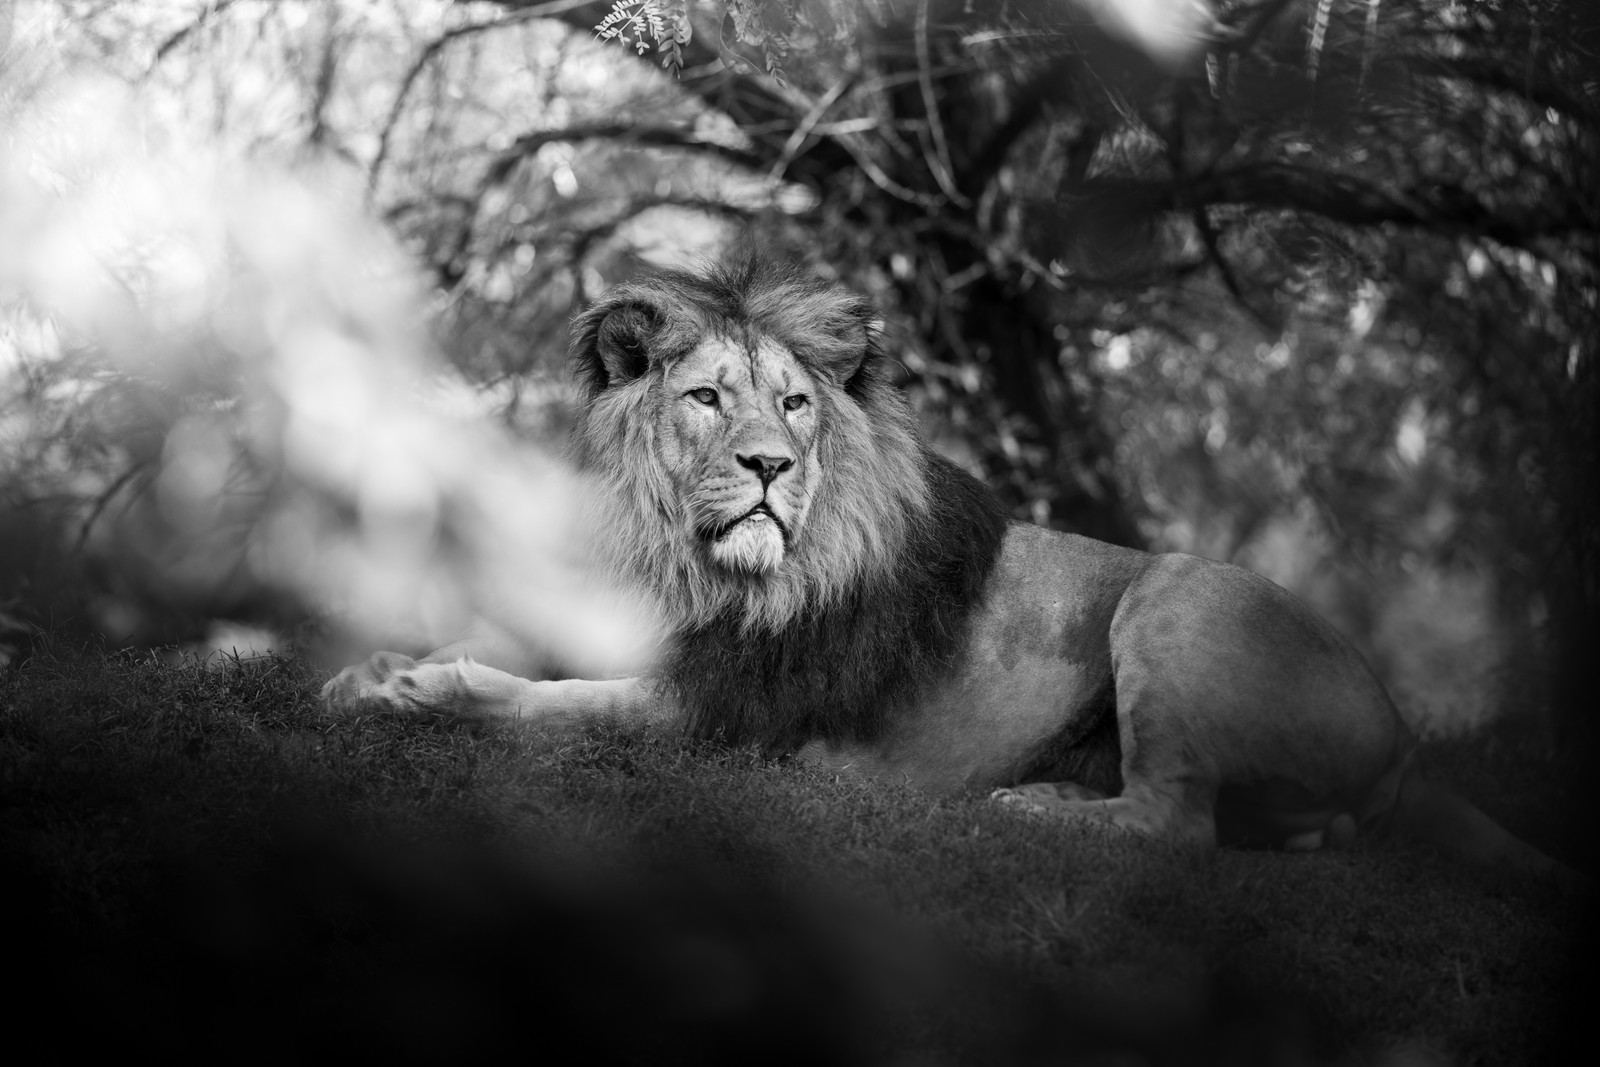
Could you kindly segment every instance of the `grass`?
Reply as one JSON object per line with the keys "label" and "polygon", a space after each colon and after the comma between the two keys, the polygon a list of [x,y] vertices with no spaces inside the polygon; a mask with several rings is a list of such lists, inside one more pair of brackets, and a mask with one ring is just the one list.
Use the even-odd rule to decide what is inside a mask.
{"label": "grass", "polygon": [[[1551,1059],[1585,1020],[1575,999],[1587,903],[1555,888],[1478,874],[1395,844],[1317,855],[1228,852],[1207,856],[1027,817],[974,798],[936,799],[890,784],[834,782],[803,768],[643,731],[597,731],[576,737],[375,718],[328,720],[314,702],[321,676],[289,659],[174,665],[151,655],[41,655],[0,681],[0,856],[11,969],[28,987],[6,1004],[46,1053],[108,1048],[176,1058],[482,1060],[514,1054],[625,1063],[1442,1062],[1517,1064]],[[1572,859],[1579,846],[1557,817],[1570,798],[1558,765],[1508,744],[1442,749],[1436,757],[1513,829]]]}

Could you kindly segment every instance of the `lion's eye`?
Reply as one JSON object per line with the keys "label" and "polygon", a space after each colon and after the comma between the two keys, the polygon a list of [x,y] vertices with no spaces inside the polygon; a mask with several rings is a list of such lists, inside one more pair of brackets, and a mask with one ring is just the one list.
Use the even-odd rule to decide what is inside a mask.
{"label": "lion's eye", "polygon": [[708,388],[701,388],[689,392],[687,395],[703,405],[709,406],[716,405],[718,398],[718,394],[714,389]]}
{"label": "lion's eye", "polygon": [[785,410],[792,412],[797,410],[806,405],[809,401],[807,396],[803,394],[793,394],[783,398],[782,404]]}

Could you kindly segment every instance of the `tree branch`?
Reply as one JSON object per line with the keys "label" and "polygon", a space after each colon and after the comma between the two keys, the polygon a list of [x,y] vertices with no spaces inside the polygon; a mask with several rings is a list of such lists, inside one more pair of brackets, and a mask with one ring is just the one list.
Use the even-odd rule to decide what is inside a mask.
{"label": "tree branch", "polygon": [[595,123],[555,129],[532,131],[519,137],[507,148],[499,153],[486,172],[483,181],[485,188],[503,182],[522,161],[549,143],[606,140],[637,146],[685,148],[705,151],[750,169],[762,169],[767,161],[760,156],[703,136],[685,127],[623,123]]}
{"label": "tree branch", "polygon": [[589,0],[548,0],[544,2],[519,8],[501,18],[486,22],[465,24],[446,31],[428,43],[421,51],[403,76],[389,113],[381,129],[376,153],[368,168],[367,197],[369,202],[375,190],[378,175],[388,155],[392,136],[412,87],[427,65],[448,45],[467,36],[520,24],[539,18],[552,18],[588,5]]}
{"label": "tree branch", "polygon": [[1183,180],[1108,180],[1086,184],[1084,194],[1093,196],[1097,189],[1142,197],[1158,211],[1189,213],[1200,207],[1229,204],[1255,209],[1276,208],[1305,211],[1350,226],[1394,225],[1439,232],[1477,234],[1514,247],[1527,247],[1531,239],[1593,229],[1594,221],[1529,210],[1516,216],[1492,209],[1461,187],[1436,185],[1426,198],[1387,191],[1353,176],[1317,171],[1291,164],[1272,162],[1200,173]]}
{"label": "tree branch", "polygon": [[207,22],[233,5],[236,0],[207,0],[192,21],[181,27],[167,38],[157,49],[143,76],[149,77],[156,67],[174,50]]}
{"label": "tree branch", "polygon": [[[947,292],[969,286],[987,276],[1005,278],[1005,271],[1013,272],[1011,276],[1029,279],[1057,292],[1069,293],[1087,288],[1126,291],[1128,280],[1098,278],[1080,274],[1063,277],[1024,248],[996,239],[993,235],[970,224],[946,218],[934,218],[927,221],[926,228],[959,240],[981,255],[982,270],[975,270],[976,262],[948,277]],[[1204,267],[1210,260],[1202,259],[1169,263],[1160,273],[1147,276],[1151,284],[1185,277]]]}
{"label": "tree branch", "polygon": [[152,462],[148,460],[138,460],[133,463],[96,496],[89,511],[80,524],[74,543],[74,551],[81,551],[86,544],[93,527],[113,499],[125,488],[137,480],[151,475]]}
{"label": "tree branch", "polygon": [[1254,7],[1241,9],[1236,13],[1245,24],[1239,28],[1228,27],[1232,30],[1232,39],[1227,42],[1230,50],[1240,53],[1248,52],[1260,38],[1266,29],[1289,4],[1290,0],[1265,0],[1265,2]]}
{"label": "tree branch", "polygon": [[753,214],[749,209],[718,200],[696,197],[646,196],[631,200],[617,213],[603,221],[567,234],[570,241],[568,268],[573,277],[575,306],[581,307],[590,302],[582,277],[583,264],[593,246],[642,213],[657,207],[676,207],[746,220]]}
{"label": "tree branch", "polygon": [[340,58],[340,10],[330,6],[326,11],[323,33],[322,50],[313,84],[313,96],[309,107],[310,129],[307,139],[312,146],[324,146],[328,139],[327,109],[334,92]]}
{"label": "tree branch", "polygon": [[919,0],[915,26],[915,39],[919,85],[929,132],[935,155],[928,160],[938,186],[951,201],[961,208],[969,207],[971,202],[957,189],[953,176],[953,168],[937,99],[933,90],[930,66],[928,32],[929,0]]}
{"label": "tree branch", "polygon": [[1215,267],[1225,287],[1241,309],[1267,333],[1275,333],[1277,328],[1247,299],[1244,290],[1231,266],[1221,252],[1219,237],[1211,222],[1206,208],[1202,206],[1194,209],[1192,213],[1193,222],[1207,252],[1210,261]]}
{"label": "tree branch", "polygon": [[856,79],[856,72],[850,72],[836,82],[811,108],[786,141],[778,159],[769,172],[768,179],[775,184],[780,180],[806,140],[816,128],[828,109],[849,89]]}
{"label": "tree branch", "polygon": [[1600,116],[1591,105],[1570,95],[1547,79],[1538,77],[1530,78],[1514,75],[1502,66],[1474,58],[1413,55],[1401,57],[1400,62],[1414,74],[1445,80],[1469,82],[1482,88],[1519,96],[1536,105],[1561,112],[1592,129],[1600,126]]}
{"label": "tree branch", "polygon": [[1047,105],[1068,95],[1069,74],[1079,61],[1078,56],[1063,56],[1058,58],[1020,89],[1005,122],[979,148],[959,183],[966,195],[978,199],[1003,165],[1011,149],[1043,116]]}
{"label": "tree branch", "polygon": [[[781,118],[773,133],[783,133],[783,139],[760,140],[760,163],[740,163],[770,172],[773,164],[784,156],[784,147],[795,130],[820,102],[791,87],[785,87],[764,77],[740,75],[719,62],[721,54],[715,45],[717,34],[697,31],[684,49],[684,76],[679,83],[687,91],[730,118],[746,133],[773,126],[769,120]],[[896,198],[928,209],[938,205],[943,199],[910,189],[892,179],[851,134],[855,127],[834,123],[814,127],[811,132],[828,138],[829,143],[846,153],[879,189]],[[610,3],[595,2],[573,8],[558,15],[562,22],[587,32],[610,10]],[[500,6],[519,11],[529,6],[529,0],[494,0]],[[807,180],[817,185],[833,172],[825,170]],[[689,72],[697,67],[708,72],[695,78]],[[797,152],[783,169],[787,172],[799,156]],[[647,55],[639,60],[655,66],[654,58]],[[748,158],[755,159],[759,153],[749,153]]]}

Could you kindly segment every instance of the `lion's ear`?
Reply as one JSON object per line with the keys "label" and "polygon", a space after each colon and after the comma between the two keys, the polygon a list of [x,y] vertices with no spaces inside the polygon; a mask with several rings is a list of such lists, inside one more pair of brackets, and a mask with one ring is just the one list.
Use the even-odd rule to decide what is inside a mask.
{"label": "lion's ear", "polygon": [[841,387],[849,387],[863,368],[881,357],[884,323],[871,303],[857,297],[838,304],[821,321],[832,343],[814,346],[825,368]]}
{"label": "lion's ear", "polygon": [[582,314],[574,323],[572,342],[573,356],[580,374],[594,392],[632,381],[649,369],[652,345],[662,324],[661,312],[652,304],[634,299],[604,301]]}

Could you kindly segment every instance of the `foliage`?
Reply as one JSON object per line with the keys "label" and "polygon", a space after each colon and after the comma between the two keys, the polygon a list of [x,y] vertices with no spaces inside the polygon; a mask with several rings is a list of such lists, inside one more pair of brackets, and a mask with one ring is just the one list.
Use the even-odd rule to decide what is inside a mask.
{"label": "foliage", "polygon": [[682,71],[682,47],[692,39],[692,26],[688,14],[688,0],[617,0],[612,9],[595,28],[597,38],[603,41],[616,39],[625,46],[631,44],[641,56],[648,48],[646,40],[647,35],[662,55],[662,66],[675,77]]}
{"label": "foliage", "polygon": [[[860,37],[863,15],[879,26],[888,24],[889,12],[879,0],[739,0],[713,0],[700,5],[718,19],[718,49],[722,61],[743,74],[761,71],[785,88],[788,84],[781,64],[797,45],[807,53],[824,41],[842,45]],[[690,0],[614,0],[609,11],[593,29],[599,41],[615,40],[642,55],[653,45],[662,58],[662,67],[677,77],[683,70],[683,49],[694,37]],[[743,45],[759,56],[759,64],[746,57]],[[732,40],[727,36],[725,23],[732,21]]]}

